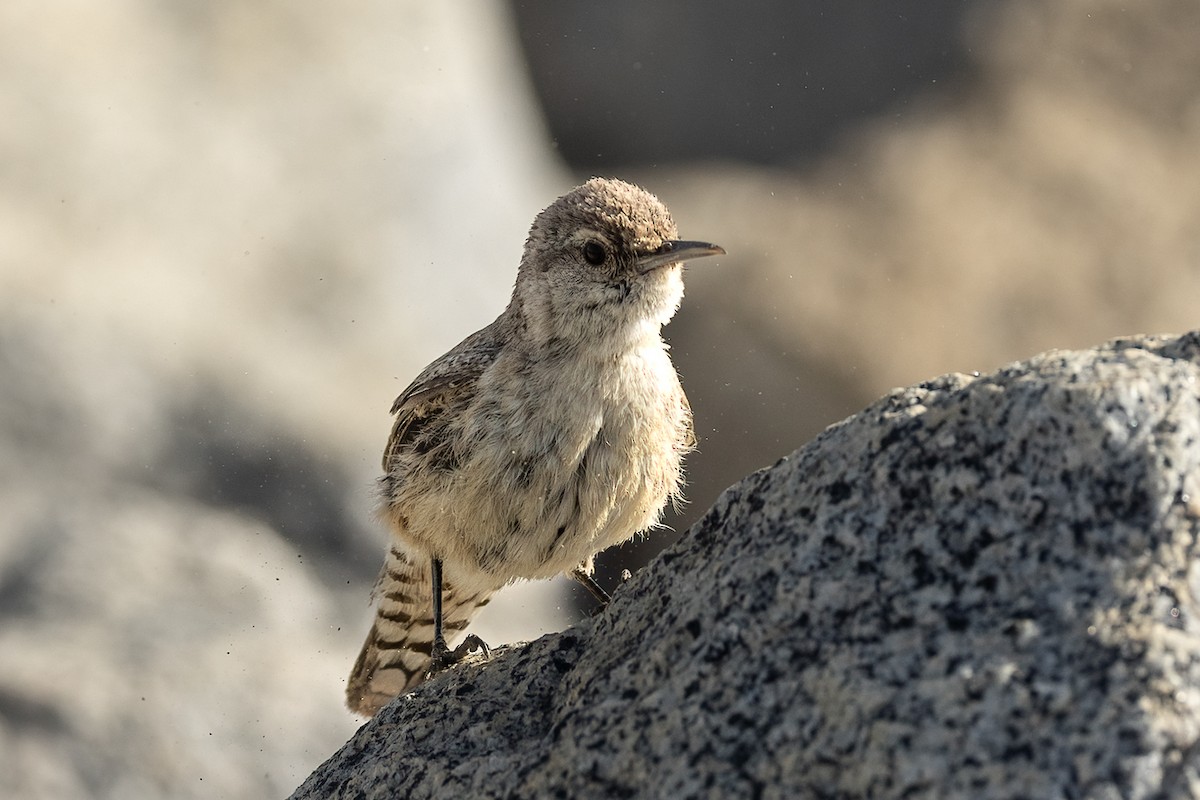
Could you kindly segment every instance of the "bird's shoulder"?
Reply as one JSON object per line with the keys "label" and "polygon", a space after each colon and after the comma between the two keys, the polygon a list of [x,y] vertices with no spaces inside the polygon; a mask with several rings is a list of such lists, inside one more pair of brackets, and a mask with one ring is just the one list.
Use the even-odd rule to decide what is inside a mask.
{"label": "bird's shoulder", "polygon": [[500,320],[493,323],[469,336],[445,354],[429,364],[394,401],[390,413],[394,415],[407,411],[420,413],[423,407],[444,405],[449,396],[465,392],[470,393],[479,377],[496,359],[502,344],[497,328]]}

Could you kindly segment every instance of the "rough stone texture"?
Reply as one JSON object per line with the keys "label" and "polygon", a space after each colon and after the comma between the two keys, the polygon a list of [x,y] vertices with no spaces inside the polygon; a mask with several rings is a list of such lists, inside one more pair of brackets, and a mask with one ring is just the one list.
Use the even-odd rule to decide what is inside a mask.
{"label": "rough stone texture", "polygon": [[607,612],[572,629],[496,655],[490,663],[465,665],[387,707],[299,789],[294,797],[678,797],[1184,798],[1200,792],[1200,552],[1200,331],[1186,336],[1126,338],[1089,351],[1048,353],[983,377],[952,375],[892,393],[774,466],[735,485],[685,537],[618,592]]}

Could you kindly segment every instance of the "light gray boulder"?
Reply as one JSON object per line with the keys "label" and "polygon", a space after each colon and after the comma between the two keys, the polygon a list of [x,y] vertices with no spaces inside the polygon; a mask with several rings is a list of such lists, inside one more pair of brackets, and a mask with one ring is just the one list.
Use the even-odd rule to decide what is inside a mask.
{"label": "light gray boulder", "polygon": [[497,652],[489,662],[465,664],[390,705],[309,778],[292,797],[823,797],[1052,798],[1191,797],[1200,792],[1200,646],[1196,542],[1200,529],[1200,331],[1179,338],[1138,336],[1084,351],[1048,353],[985,376],[950,375],[891,393],[775,465],[730,488],[689,534],[618,591],[607,611],[565,632]]}

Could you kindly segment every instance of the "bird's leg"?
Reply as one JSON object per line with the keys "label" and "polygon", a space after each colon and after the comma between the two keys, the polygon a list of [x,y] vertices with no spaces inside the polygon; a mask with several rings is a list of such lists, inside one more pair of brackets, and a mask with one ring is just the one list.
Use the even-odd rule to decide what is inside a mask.
{"label": "bird's leg", "polygon": [[602,609],[607,607],[611,599],[610,595],[595,581],[593,577],[580,566],[575,568],[571,573],[571,576],[588,590],[599,603]]}
{"label": "bird's leg", "polygon": [[430,675],[434,674],[456,664],[467,655],[478,650],[486,657],[490,654],[488,646],[476,635],[468,634],[454,650],[450,650],[446,642],[443,629],[442,574],[442,560],[434,557],[431,564],[432,574],[432,584],[434,637],[431,650],[431,658]]}

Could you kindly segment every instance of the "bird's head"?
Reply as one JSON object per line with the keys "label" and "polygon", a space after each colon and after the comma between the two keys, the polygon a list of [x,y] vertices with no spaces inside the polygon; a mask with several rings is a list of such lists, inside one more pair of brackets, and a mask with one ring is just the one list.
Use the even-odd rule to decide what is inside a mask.
{"label": "bird's head", "polygon": [[626,339],[657,332],[676,312],[683,295],[682,263],[689,259],[725,253],[723,249],[710,243],[678,240],[677,228],[667,208],[652,194],[636,186],[616,179],[594,178],[556,200],[535,218],[524,250],[513,298],[532,333],[537,337],[596,341],[613,337]]}

